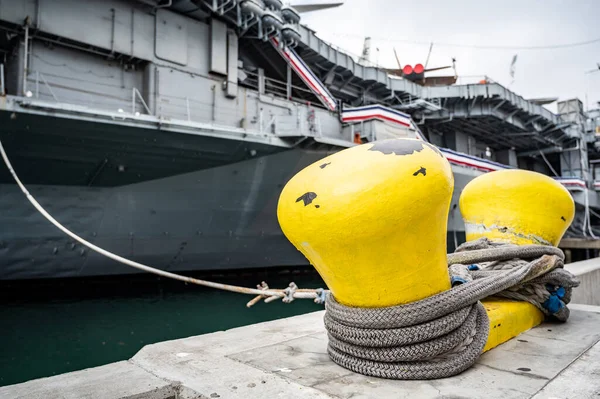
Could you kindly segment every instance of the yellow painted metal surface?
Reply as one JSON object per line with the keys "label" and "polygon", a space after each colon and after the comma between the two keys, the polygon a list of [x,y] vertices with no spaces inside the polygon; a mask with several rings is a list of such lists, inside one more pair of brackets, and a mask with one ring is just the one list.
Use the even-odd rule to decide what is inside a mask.
{"label": "yellow painted metal surface", "polygon": [[[485,174],[474,179],[465,186],[459,200],[460,210],[466,225],[466,240],[470,241],[483,237],[493,240],[521,245],[539,244],[556,246],[574,218],[575,207],[571,194],[560,183],[549,177],[536,172],[521,170],[504,170]],[[544,314],[531,303],[489,298],[483,301],[489,318],[490,330],[484,352],[540,324],[544,319]]]}
{"label": "yellow painted metal surface", "polygon": [[[282,191],[278,205],[278,218],[284,234],[314,265],[338,301],[348,306],[367,307],[383,307],[413,302],[450,289],[446,258],[446,239],[447,217],[454,183],[450,165],[435,147],[419,140],[396,139],[357,146],[334,154],[305,168],[290,180]],[[552,179],[540,174],[520,170],[495,172],[478,177],[466,186],[460,198],[460,207],[468,226],[467,241],[482,237],[520,244],[549,243],[556,245],[574,217],[574,203],[568,191]],[[483,302],[489,318],[490,331],[484,352],[542,323],[544,316],[536,307],[528,303],[486,298]]]}
{"label": "yellow painted metal surface", "polygon": [[497,346],[540,324],[544,319],[544,315],[533,305],[527,302],[522,302],[497,299],[487,299],[482,301],[488,315],[490,328],[488,337],[484,352]]}
{"label": "yellow painted metal surface", "polygon": [[482,237],[498,241],[508,242],[520,245],[531,244],[557,245],[573,219],[575,210],[573,198],[566,188],[561,184],[548,176],[535,172],[523,170],[505,170],[487,173],[474,179],[466,185],[461,194],[459,202],[461,213],[465,222],[467,242]]}
{"label": "yellow painted metal surface", "polygon": [[335,153],[307,167],[294,176],[283,189],[278,204],[278,219],[284,234],[318,271],[337,300],[344,305],[362,307],[381,307],[402,304],[419,300],[450,288],[446,259],[446,243],[447,219],[454,181],[449,163],[434,146],[415,139],[392,139],[361,145]]}

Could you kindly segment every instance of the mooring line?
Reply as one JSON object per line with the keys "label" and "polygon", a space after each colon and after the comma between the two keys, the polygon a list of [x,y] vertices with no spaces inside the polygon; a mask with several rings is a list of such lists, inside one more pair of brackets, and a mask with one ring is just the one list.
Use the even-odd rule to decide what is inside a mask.
{"label": "mooring line", "polygon": [[25,195],[29,201],[38,211],[43,216],[55,226],[69,236],[83,245],[96,252],[104,256],[121,263],[134,268],[164,277],[202,286],[238,293],[256,295],[256,297],[247,303],[247,307],[250,307],[259,301],[264,298],[267,303],[281,298],[284,302],[288,303],[296,299],[313,299],[317,303],[324,303],[325,297],[327,291],[323,289],[299,289],[293,281],[286,289],[270,289],[266,283],[262,282],[256,289],[208,281],[185,276],[157,269],[131,260],[110,252],[87,241],[71,231],[61,224],[40,205],[23,184],[16,173],[6,153],[1,140],[0,141],[0,152],[4,161],[12,176],[21,190]]}

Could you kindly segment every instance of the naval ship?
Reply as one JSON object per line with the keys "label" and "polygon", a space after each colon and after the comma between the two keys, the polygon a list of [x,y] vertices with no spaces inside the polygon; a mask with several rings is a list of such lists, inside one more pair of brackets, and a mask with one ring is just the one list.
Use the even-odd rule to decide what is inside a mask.
{"label": "naval ship", "polygon": [[[554,176],[574,194],[578,217],[568,233],[575,237],[594,237],[593,216],[600,208],[596,167],[599,158],[598,113],[586,112],[578,99],[559,102],[557,115],[544,108],[544,101],[527,99],[490,80],[458,85],[455,79],[428,78],[420,64],[395,72],[365,63],[329,44],[301,22],[302,14],[327,5],[286,5],[277,0],[30,0],[0,3],[0,138],[16,171],[33,196],[63,225],[87,240],[111,252],[160,269],[179,272],[302,265],[308,262],[284,237],[277,222],[276,209],[280,190],[296,172],[327,155],[351,146],[394,137],[414,137],[437,145],[452,165],[456,183],[448,220],[448,250],[464,241],[464,227],[457,204],[462,187],[477,175],[505,168],[525,168]],[[79,245],[43,218],[27,200],[5,167],[0,167],[0,280],[14,280],[117,275],[135,272]]]}

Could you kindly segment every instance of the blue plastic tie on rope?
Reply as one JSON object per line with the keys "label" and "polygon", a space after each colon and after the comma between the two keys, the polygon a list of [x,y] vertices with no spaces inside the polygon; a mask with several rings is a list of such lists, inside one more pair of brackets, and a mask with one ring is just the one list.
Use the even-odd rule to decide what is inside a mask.
{"label": "blue plastic tie on rope", "polygon": [[546,309],[553,315],[565,306],[561,299],[563,298],[566,292],[565,288],[561,286],[554,286],[550,284],[546,284],[545,286],[547,290],[550,293],[550,297],[541,305]]}
{"label": "blue plastic tie on rope", "polygon": [[451,279],[451,285],[453,286],[462,284],[467,283],[467,280],[459,276],[452,276]]}
{"label": "blue plastic tie on rope", "polygon": [[314,300],[315,303],[319,304],[323,304],[325,303],[328,291],[323,289],[324,288],[318,288],[316,291],[317,296]]}
{"label": "blue plastic tie on rope", "polygon": [[474,264],[472,264],[468,266],[468,270],[471,271],[479,270],[480,269],[478,265]]}
{"label": "blue plastic tie on rope", "polygon": [[562,302],[557,296],[553,294],[544,302],[542,306],[546,309],[552,314],[553,314],[557,312],[564,306]]}

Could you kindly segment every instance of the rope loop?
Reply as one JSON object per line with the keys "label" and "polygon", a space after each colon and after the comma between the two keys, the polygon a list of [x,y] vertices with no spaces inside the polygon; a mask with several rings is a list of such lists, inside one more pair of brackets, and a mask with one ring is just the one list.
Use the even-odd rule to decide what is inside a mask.
{"label": "rope loop", "polygon": [[294,295],[299,287],[293,282],[292,281],[289,285],[283,292],[286,295],[281,300],[285,303],[290,303],[295,300]]}
{"label": "rope loop", "polygon": [[451,289],[413,303],[380,308],[358,308],[340,304],[331,293],[327,295],[324,322],[329,337],[328,352],[331,359],[341,366],[364,375],[397,379],[428,379],[448,377],[459,373],[470,367],[481,354],[487,341],[489,330],[489,318],[480,300],[491,296],[530,301],[548,316],[565,322],[569,315],[566,305],[570,300],[571,290],[579,284],[576,278],[563,268],[564,255],[560,249],[549,246],[517,246],[489,241],[485,238],[459,246],[454,254],[449,254],[449,275],[452,285]]}
{"label": "rope loop", "polygon": [[327,290],[322,289],[324,288],[319,288],[315,290],[316,297],[314,300],[315,303],[320,304],[325,304],[327,298],[327,294],[330,292]]}

